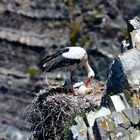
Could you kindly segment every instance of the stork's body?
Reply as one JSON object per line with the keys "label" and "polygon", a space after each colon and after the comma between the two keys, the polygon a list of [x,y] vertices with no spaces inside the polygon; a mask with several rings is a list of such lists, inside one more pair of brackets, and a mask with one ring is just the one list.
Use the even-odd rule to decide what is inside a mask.
{"label": "stork's body", "polygon": [[85,82],[86,87],[90,81],[94,76],[94,72],[90,66],[89,66],[87,53],[86,52],[83,48],[79,47],[65,47],[67,48],[63,48],[58,50],[53,54],[48,56],[44,59],[40,61],[39,65],[42,69],[44,71],[49,72],[61,67],[66,67],[71,71],[71,75],[70,78],[73,86],[73,73],[74,69],[78,66],[76,65],[82,65],[86,68],[88,75],[88,77],[86,81]]}

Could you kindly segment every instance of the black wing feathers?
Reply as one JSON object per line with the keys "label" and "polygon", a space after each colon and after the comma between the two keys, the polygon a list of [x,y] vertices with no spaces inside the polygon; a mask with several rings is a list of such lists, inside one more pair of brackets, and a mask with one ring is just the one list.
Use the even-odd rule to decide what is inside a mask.
{"label": "black wing feathers", "polygon": [[56,52],[51,55],[47,56],[38,63],[38,65],[42,70],[43,72],[45,69],[43,66],[45,63],[50,62],[50,61],[58,56],[63,54],[63,53],[68,51],[70,49],[68,48],[63,48],[65,49],[60,49],[56,51]]}
{"label": "black wing feathers", "polygon": [[69,66],[77,63],[78,65],[80,63],[80,59],[71,59],[65,58],[61,55],[62,56],[59,56],[54,59],[51,59],[53,60],[49,62],[45,69],[45,71],[49,72],[61,67]]}
{"label": "black wing feathers", "polygon": [[61,49],[57,51],[55,51],[57,52],[53,54],[49,56],[48,56],[40,61],[39,66],[42,70],[43,71],[49,72],[61,67],[72,65],[76,63],[78,63],[76,64],[80,63],[80,59],[72,59],[66,58],[62,56],[63,53],[68,51],[70,49],[68,48],[64,48],[66,49]]}

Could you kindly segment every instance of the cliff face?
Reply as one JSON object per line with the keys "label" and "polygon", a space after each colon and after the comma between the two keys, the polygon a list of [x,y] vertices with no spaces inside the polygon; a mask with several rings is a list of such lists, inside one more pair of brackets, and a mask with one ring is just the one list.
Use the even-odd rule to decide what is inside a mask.
{"label": "cliff face", "polygon": [[[139,16],[140,10],[139,8],[140,2],[132,0],[114,0],[116,1],[90,0],[85,1],[79,0],[39,0],[1,0],[0,3],[0,70],[0,122],[15,126],[22,129],[28,129],[26,125],[21,125],[24,120],[20,117],[18,122],[16,118],[22,115],[23,110],[34,96],[29,93],[36,88],[41,87],[43,79],[43,75],[38,70],[36,66],[38,62],[43,56],[53,52],[56,48],[74,45],[79,45],[86,48],[88,52],[91,65],[95,71],[97,80],[105,80],[108,72],[109,66],[116,53],[119,51],[120,43],[125,37],[127,33],[126,20],[135,16]],[[48,75],[49,79],[55,78],[53,74]],[[78,75],[83,77],[83,75],[79,70]]]}
{"label": "cliff face", "polygon": [[[89,58],[91,62],[92,66],[96,72],[96,79],[100,79],[105,80],[107,76],[109,65],[114,56],[119,50],[120,46],[120,42],[126,36],[127,32],[126,23],[125,21],[139,14],[139,7],[140,3],[138,2],[117,0],[113,2],[107,1],[98,1],[94,0],[86,1],[79,0],[75,1],[64,0],[55,1],[57,0],[43,0],[39,1],[35,0],[25,0],[21,1],[13,0],[9,1],[5,0],[0,1],[0,28],[1,50],[2,53],[6,53],[4,57],[2,56],[5,54],[1,54],[2,59],[0,63],[3,67],[10,68],[12,67],[21,71],[27,72],[28,66],[35,66],[37,63],[39,58],[44,56],[40,53],[45,51],[44,55],[50,53],[55,50],[54,49],[67,46],[74,45],[79,45],[86,48],[89,52]],[[9,58],[12,63],[9,63]]]}

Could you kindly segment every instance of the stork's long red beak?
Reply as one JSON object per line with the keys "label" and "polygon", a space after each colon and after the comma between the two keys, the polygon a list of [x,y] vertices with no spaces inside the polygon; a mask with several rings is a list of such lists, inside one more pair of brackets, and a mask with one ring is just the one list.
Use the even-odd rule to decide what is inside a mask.
{"label": "stork's long red beak", "polygon": [[87,88],[91,80],[91,78],[87,78],[84,82],[84,83]]}

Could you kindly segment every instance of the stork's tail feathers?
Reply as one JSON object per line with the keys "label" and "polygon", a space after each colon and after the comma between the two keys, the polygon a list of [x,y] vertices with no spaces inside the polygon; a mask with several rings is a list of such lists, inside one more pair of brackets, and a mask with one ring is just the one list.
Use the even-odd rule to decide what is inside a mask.
{"label": "stork's tail feathers", "polygon": [[38,65],[41,69],[43,71],[50,72],[62,66],[59,64],[61,63],[62,57],[56,58],[51,57],[53,56],[49,56],[45,58],[40,61]]}
{"label": "stork's tail feathers", "polygon": [[38,63],[38,67],[43,71],[47,70],[46,69],[47,63],[49,58],[47,57],[43,59]]}
{"label": "stork's tail feathers", "polygon": [[[62,55],[63,53],[68,51],[70,49],[68,48],[62,48],[64,49],[60,49],[56,51],[56,52],[51,55],[48,56],[43,59],[38,63],[38,67],[43,71],[47,71],[47,72],[51,71],[55,69],[57,65],[58,61],[57,57]],[[54,61],[56,58],[57,62],[57,63],[54,63],[53,59]]]}

